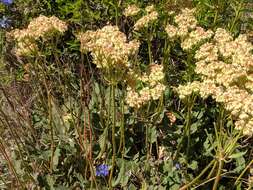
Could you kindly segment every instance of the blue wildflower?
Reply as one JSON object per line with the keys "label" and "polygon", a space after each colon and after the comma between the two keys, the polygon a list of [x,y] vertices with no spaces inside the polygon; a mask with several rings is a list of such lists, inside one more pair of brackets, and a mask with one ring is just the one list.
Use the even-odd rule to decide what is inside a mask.
{"label": "blue wildflower", "polygon": [[2,19],[0,19],[0,28],[5,28],[9,27],[9,24],[10,20],[6,17],[4,15]]}
{"label": "blue wildflower", "polygon": [[9,5],[13,3],[13,0],[0,0],[0,2],[1,2],[6,5]]}
{"label": "blue wildflower", "polygon": [[176,163],[175,166],[175,168],[179,170],[180,168],[181,170],[181,165],[178,163]]}
{"label": "blue wildflower", "polygon": [[104,177],[108,175],[109,173],[109,169],[108,165],[104,164],[102,164],[96,167],[96,176],[100,176]]}

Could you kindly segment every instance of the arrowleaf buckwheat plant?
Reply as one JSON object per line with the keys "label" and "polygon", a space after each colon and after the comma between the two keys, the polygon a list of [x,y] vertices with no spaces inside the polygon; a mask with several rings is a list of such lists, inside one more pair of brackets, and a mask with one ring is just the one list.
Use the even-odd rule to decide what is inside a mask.
{"label": "arrowleaf buckwheat plant", "polygon": [[0,172],[0,189],[6,190],[19,189],[65,190],[78,189],[143,190],[232,189],[245,189],[249,190],[253,188],[253,140],[253,79],[252,2],[245,0],[193,0],[181,1],[163,0],[159,1],[153,0],[138,1],[134,0],[119,1],[113,0],[94,1],[70,0],[43,1],[19,0],[0,1]]}

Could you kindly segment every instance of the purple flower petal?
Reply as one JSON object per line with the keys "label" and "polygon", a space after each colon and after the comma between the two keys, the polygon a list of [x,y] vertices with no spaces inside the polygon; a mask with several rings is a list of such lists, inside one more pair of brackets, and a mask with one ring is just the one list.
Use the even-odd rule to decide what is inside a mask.
{"label": "purple flower petal", "polygon": [[109,169],[108,165],[104,164],[102,164],[96,167],[96,176],[99,176],[104,177],[108,175],[109,173]]}
{"label": "purple flower petal", "polygon": [[6,5],[11,5],[13,2],[13,0],[0,0],[0,2]]}
{"label": "purple flower petal", "polygon": [[10,20],[4,16],[2,17],[4,18],[0,19],[0,28],[5,28],[9,27]]}

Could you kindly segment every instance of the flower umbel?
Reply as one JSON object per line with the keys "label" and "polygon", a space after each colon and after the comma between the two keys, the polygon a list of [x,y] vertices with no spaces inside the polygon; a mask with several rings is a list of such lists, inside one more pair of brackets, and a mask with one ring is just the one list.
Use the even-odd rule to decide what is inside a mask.
{"label": "flower umbel", "polygon": [[138,14],[140,10],[140,8],[135,5],[130,5],[125,9],[124,14],[126,17],[134,16]]}
{"label": "flower umbel", "polygon": [[108,165],[104,164],[102,164],[96,167],[96,176],[104,177],[108,175],[109,173],[109,169]]}
{"label": "flower umbel", "polygon": [[13,39],[16,40],[17,44],[15,49],[17,49],[15,51],[17,55],[27,55],[29,54],[36,49],[36,45],[35,41],[39,39],[39,38],[43,38],[45,40],[52,36],[55,32],[64,33],[67,29],[67,24],[63,21],[54,16],[48,17],[41,15],[40,16],[33,19],[26,28],[22,29],[16,29],[8,33],[9,39]]}
{"label": "flower umbel", "polygon": [[121,32],[117,26],[108,25],[96,31],[87,31],[78,35],[78,39],[80,40],[81,44],[81,51],[84,52],[91,51],[94,61],[98,68],[122,68],[127,67],[128,63],[128,58],[136,53],[140,45],[138,41],[134,40],[128,42],[125,34]]}
{"label": "flower umbel", "polygon": [[158,16],[158,14],[154,7],[155,6],[149,6],[144,9],[147,11],[147,14],[141,18],[136,22],[134,26],[134,30],[137,31],[143,28],[148,26],[148,25],[156,20],[157,20]]}
{"label": "flower umbel", "polygon": [[[166,30],[170,38],[171,37],[181,37],[181,46],[185,51],[197,49],[195,52],[196,65],[195,72],[201,76],[201,81],[194,81],[185,85],[181,85],[177,88],[180,98],[184,98],[193,92],[198,93],[204,99],[211,95],[218,103],[222,103],[227,111],[231,113],[235,122],[235,128],[239,130],[243,129],[243,135],[253,136],[253,90],[253,80],[252,76],[253,60],[252,49],[253,51],[253,46],[246,35],[242,34],[235,38],[227,31],[225,29],[219,28],[214,32],[210,30],[206,31],[202,28],[196,25],[195,20],[193,26],[190,31],[187,29],[183,36],[178,34],[179,30],[174,30],[173,26],[168,25]],[[175,20],[178,25],[180,29],[180,22],[188,19],[188,17],[181,17],[176,16]]]}
{"label": "flower umbel", "polygon": [[147,74],[148,73],[144,73],[142,74],[144,75],[140,76],[140,81],[143,85],[143,88],[137,90],[136,87],[130,87],[130,85],[127,89],[126,103],[131,107],[139,108],[143,105],[144,105],[151,100],[157,100],[161,97],[165,90],[165,86],[163,83],[164,78],[163,67],[162,65],[155,64],[151,64],[149,68],[150,72]]}

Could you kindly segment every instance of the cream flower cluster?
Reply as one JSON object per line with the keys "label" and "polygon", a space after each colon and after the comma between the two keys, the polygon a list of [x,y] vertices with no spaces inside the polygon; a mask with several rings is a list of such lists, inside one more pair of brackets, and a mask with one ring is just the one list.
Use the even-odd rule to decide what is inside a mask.
{"label": "cream flower cluster", "polygon": [[144,16],[138,20],[137,21],[134,26],[134,30],[138,31],[139,30],[143,28],[148,26],[148,24],[155,21],[156,19],[157,21],[158,15],[158,14],[153,5],[149,6],[148,5],[145,9],[145,10],[147,13],[148,14]]}
{"label": "cream flower cluster", "polygon": [[194,29],[196,27],[197,23],[197,21],[194,15],[195,9],[191,9],[185,8],[186,9],[182,9],[181,13],[175,16],[175,23],[179,26],[176,28],[178,28],[177,32],[176,32],[178,36],[183,37],[188,34],[188,30],[190,29]]}
{"label": "cream flower cluster", "polygon": [[194,16],[194,9],[190,9],[186,8],[187,9],[183,9],[179,15],[175,16],[175,23],[178,25],[176,26],[168,24],[165,29],[167,34],[171,38],[180,37],[182,41],[181,45],[184,50],[188,50],[192,49],[195,45],[197,45],[204,40],[212,37],[214,33],[210,30],[206,31],[201,27],[197,26],[197,21],[195,17]]}
{"label": "cream flower cluster", "polygon": [[45,17],[47,16],[40,15],[40,16],[32,20],[29,24],[27,28],[20,30],[21,29],[16,29],[10,32],[9,36],[14,38],[17,42],[16,53],[18,55],[26,55],[37,49],[37,44],[36,46],[35,40],[38,40],[40,37],[45,38],[51,35],[51,33],[57,31],[61,33],[65,32],[67,29],[67,24],[63,21],[54,16],[50,17]]}
{"label": "cream flower cluster", "polygon": [[218,49],[214,44],[210,43],[206,42],[208,43],[203,44],[196,53],[195,56],[196,59],[199,60],[204,59],[206,61],[211,62],[209,61],[214,61],[218,60]]}
{"label": "cream flower cluster", "polygon": [[139,108],[147,103],[152,100],[158,100],[162,95],[165,89],[165,85],[162,83],[164,79],[163,67],[160,65],[155,64],[151,64],[150,66],[150,70],[149,74],[144,73],[141,77],[139,77],[142,84],[143,84],[143,88],[137,91],[135,90],[137,89],[129,87],[128,86],[127,91],[126,103],[131,107]]}
{"label": "cream flower cluster", "polygon": [[125,9],[123,14],[127,17],[135,16],[136,15],[140,12],[140,8],[133,4],[131,5],[130,5]]}
{"label": "cream flower cluster", "polygon": [[188,50],[192,49],[195,45],[197,45],[204,40],[212,37],[213,33],[211,30],[206,31],[201,27],[197,27],[191,32],[190,32],[186,39],[181,43],[181,48],[182,46],[183,50]]}
{"label": "cream flower cluster", "polygon": [[128,42],[125,34],[121,32],[117,26],[108,25],[95,31],[88,31],[84,33],[81,33],[77,36],[81,43],[81,51],[85,52],[88,51],[92,52],[93,61],[97,66],[99,68],[107,68],[124,66],[125,68],[128,64],[128,60],[129,56],[135,54],[139,48],[140,43],[135,40]]}
{"label": "cream flower cluster", "polygon": [[232,35],[225,30],[218,28],[215,33],[213,39],[199,47],[195,54],[195,59],[197,60],[195,72],[201,75],[203,82],[195,81],[186,85],[182,85],[178,87],[178,93],[180,94],[180,98],[184,98],[194,92],[198,92],[204,99],[210,95],[218,102],[223,104],[226,110],[230,112],[234,116],[236,129],[242,130],[245,135],[253,135],[253,79],[252,75],[253,67],[253,54],[252,56],[253,45],[247,40],[247,36],[243,35],[239,35],[237,38],[233,39]]}

